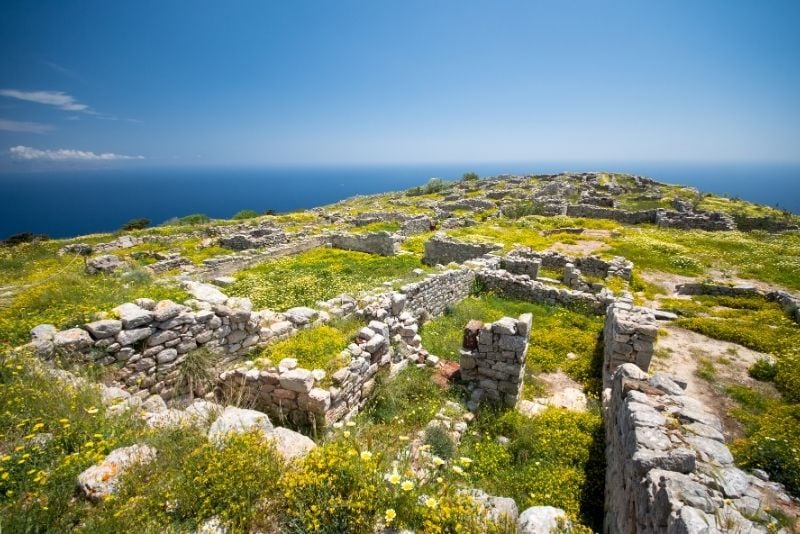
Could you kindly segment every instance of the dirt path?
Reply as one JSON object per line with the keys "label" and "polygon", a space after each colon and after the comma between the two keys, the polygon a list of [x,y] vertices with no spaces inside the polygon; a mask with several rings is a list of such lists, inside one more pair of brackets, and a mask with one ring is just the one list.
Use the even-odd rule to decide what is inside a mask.
{"label": "dirt path", "polygon": [[771,389],[770,385],[752,379],[748,374],[748,368],[754,363],[767,355],[733,343],[718,340],[681,328],[669,325],[664,327],[667,335],[659,335],[655,348],[656,354],[651,364],[650,372],[662,371],[687,382],[687,394],[698,399],[723,422],[724,432],[728,441],[742,435],[742,429],[738,422],[728,414],[735,404],[725,392],[725,388],[732,385],[741,385],[760,390]]}

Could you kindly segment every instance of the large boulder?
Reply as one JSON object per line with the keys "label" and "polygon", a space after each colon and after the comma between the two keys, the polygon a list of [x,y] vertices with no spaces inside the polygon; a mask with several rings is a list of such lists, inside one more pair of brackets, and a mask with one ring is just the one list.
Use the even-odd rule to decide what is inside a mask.
{"label": "large boulder", "polygon": [[269,434],[269,438],[273,441],[278,453],[288,462],[305,457],[316,445],[311,439],[304,435],[286,428],[281,427],[277,427]]}
{"label": "large boulder", "polygon": [[226,437],[232,434],[239,434],[248,432],[254,430],[259,430],[263,432],[265,436],[269,435],[274,428],[267,415],[258,411],[228,406],[223,412],[211,425],[208,432],[208,437],[211,442],[219,445],[223,443]]}
{"label": "large boulder", "polygon": [[98,274],[109,274],[125,266],[125,264],[117,255],[110,254],[94,257],[87,261],[85,269],[86,273],[91,275]]}
{"label": "large boulder", "polygon": [[518,524],[520,534],[549,534],[553,532],[559,532],[569,527],[569,521],[564,510],[550,506],[535,506],[527,509],[520,514]]}
{"label": "large boulder", "polygon": [[188,281],[184,283],[185,290],[196,299],[203,302],[207,302],[211,304],[224,304],[228,299],[228,297],[216,288],[208,284],[192,281]]}
{"label": "large boulder", "polygon": [[121,476],[131,467],[135,465],[148,463],[156,458],[156,450],[148,445],[137,444],[132,446],[115,449],[99,464],[93,466],[78,475],[78,488],[85,497],[93,501],[98,501],[115,492]]}

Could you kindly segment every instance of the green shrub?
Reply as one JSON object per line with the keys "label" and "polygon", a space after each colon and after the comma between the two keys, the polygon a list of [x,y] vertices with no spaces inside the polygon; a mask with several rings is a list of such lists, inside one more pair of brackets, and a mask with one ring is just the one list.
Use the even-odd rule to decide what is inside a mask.
{"label": "green shrub", "polygon": [[137,219],[132,219],[125,223],[121,228],[122,231],[127,231],[138,230],[143,229],[150,225],[151,222],[150,219],[144,218],[135,218]]}
{"label": "green shrub", "polygon": [[254,218],[260,216],[257,212],[253,210],[245,209],[235,213],[232,217],[233,220],[242,220]]}
{"label": "green shrub", "polygon": [[[563,508],[570,515],[599,530],[602,526],[605,470],[602,420],[598,414],[574,412],[557,408],[549,408],[539,415],[529,418],[515,411],[500,413],[485,411],[480,414],[477,422],[478,432],[467,436],[461,451],[474,460],[470,474],[470,482],[491,494],[513,497],[520,509],[538,505],[549,505]],[[509,438],[509,445],[498,444],[497,436]]]}
{"label": "green shrub", "polygon": [[800,494],[800,456],[797,451],[800,450],[800,405],[773,405],[760,417],[751,423],[755,429],[743,440],[737,440],[732,447],[738,463],[748,468],[761,468],[770,474],[771,479],[784,484],[789,492],[795,495]]}
{"label": "green shrub", "polygon": [[466,182],[477,181],[480,179],[479,175],[477,173],[473,172],[465,172],[462,176],[462,181]]}
{"label": "green shrub", "polygon": [[455,447],[454,443],[447,430],[439,426],[434,426],[426,428],[424,436],[424,444],[429,445],[431,453],[443,459],[450,459],[453,455]]}
{"label": "green shrub", "polygon": [[773,381],[777,374],[777,366],[770,360],[766,358],[759,358],[748,370],[748,374],[754,379],[762,381]]}

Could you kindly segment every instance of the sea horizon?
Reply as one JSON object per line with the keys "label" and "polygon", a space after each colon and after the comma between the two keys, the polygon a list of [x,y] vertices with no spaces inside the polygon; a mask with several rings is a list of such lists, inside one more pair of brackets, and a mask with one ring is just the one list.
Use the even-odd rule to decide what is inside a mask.
{"label": "sea horizon", "polygon": [[538,174],[603,171],[643,175],[660,182],[695,187],[701,191],[727,195],[800,213],[800,163],[635,162],[552,161],[541,162],[482,163],[277,165],[258,167],[152,167],[26,171],[0,173],[0,209],[3,213],[0,223],[0,238],[23,232],[34,232],[58,238],[114,231],[130,219],[143,217],[158,225],[172,218],[202,212],[213,218],[229,218],[240,209],[285,212],[322,206],[357,195],[403,190],[426,183],[430,178],[457,179],[465,172],[472,171],[484,177],[505,174]]}

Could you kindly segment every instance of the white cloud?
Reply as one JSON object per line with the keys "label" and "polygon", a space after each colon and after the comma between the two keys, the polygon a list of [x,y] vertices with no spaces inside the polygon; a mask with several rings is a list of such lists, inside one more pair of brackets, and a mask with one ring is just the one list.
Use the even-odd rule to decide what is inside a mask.
{"label": "white cloud", "polygon": [[76,111],[89,112],[89,106],[78,102],[74,97],[61,91],[22,91],[14,89],[1,89],[0,95],[11,98],[53,106],[68,111]]}
{"label": "white cloud", "polygon": [[110,153],[97,153],[90,151],[86,151],[71,149],[37,149],[20,145],[9,149],[11,156],[16,159],[30,161],[36,160],[57,161],[105,161],[128,160],[137,160],[146,159],[142,156],[133,156]]}
{"label": "white cloud", "polygon": [[14,120],[0,119],[0,130],[24,133],[35,133],[40,134],[48,132],[54,129],[51,125],[33,122],[15,121]]}

